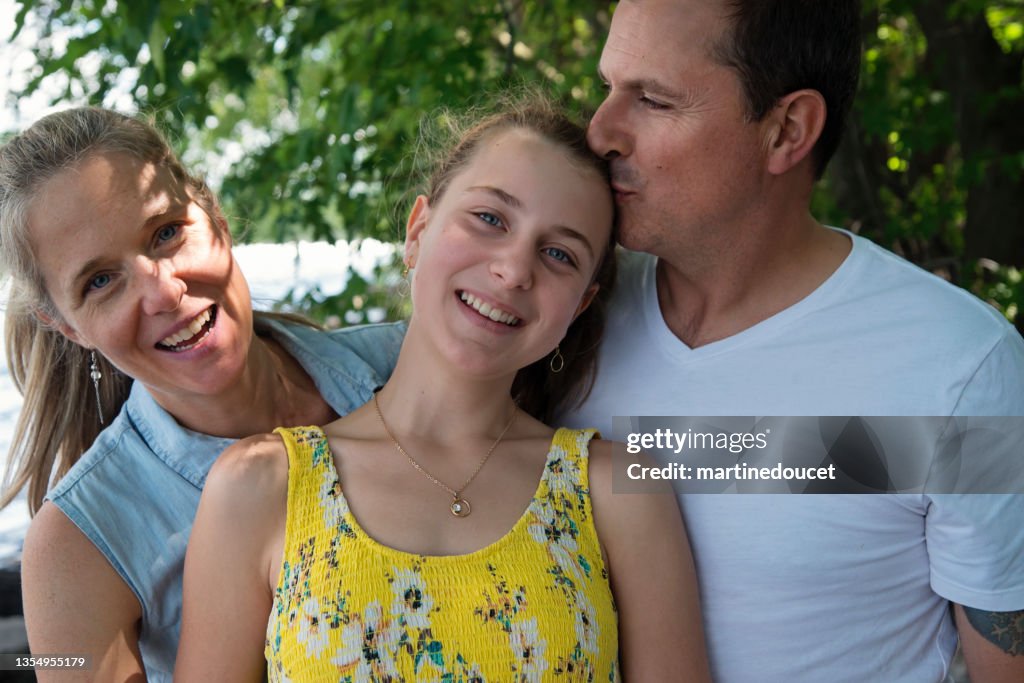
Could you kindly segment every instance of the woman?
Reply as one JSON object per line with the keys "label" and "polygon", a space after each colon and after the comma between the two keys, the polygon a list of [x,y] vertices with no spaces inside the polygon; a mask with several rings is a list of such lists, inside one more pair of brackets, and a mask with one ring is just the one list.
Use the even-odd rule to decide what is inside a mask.
{"label": "woman", "polygon": [[367,405],[324,427],[286,429],[240,442],[226,452],[211,471],[187,557],[183,633],[175,680],[253,681],[266,672],[276,681],[550,680],[708,680],[692,564],[673,496],[612,496],[611,445],[589,431],[553,430],[540,420],[586,391],[604,316],[601,309],[614,276],[611,199],[606,168],[586,147],[585,133],[541,101],[527,101],[484,119],[462,135],[438,164],[425,195],[418,196],[407,223],[405,260],[411,274],[413,313],[393,376]]}
{"label": "woman", "polygon": [[22,564],[26,623],[33,652],[89,654],[92,660],[89,672],[38,671],[39,678],[124,680],[144,672],[150,681],[170,680],[180,627],[180,586],[184,554],[201,488],[214,457],[233,441],[277,426],[325,422],[364,403],[389,371],[402,331],[391,326],[331,334],[264,314],[254,319],[247,285],[232,256],[229,228],[209,188],[183,168],[164,140],[150,125],[109,111],[83,107],[47,116],[0,148],[0,253],[12,286],[5,325],[9,366],[25,400],[13,442],[5,504],[26,484],[34,517],[25,541]]}

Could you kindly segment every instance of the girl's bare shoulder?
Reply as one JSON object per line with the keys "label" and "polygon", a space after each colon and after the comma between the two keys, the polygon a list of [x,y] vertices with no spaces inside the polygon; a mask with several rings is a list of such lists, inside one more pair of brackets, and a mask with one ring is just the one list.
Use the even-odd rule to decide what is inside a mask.
{"label": "girl's bare shoulder", "polygon": [[270,433],[252,436],[238,441],[223,452],[211,468],[205,483],[203,497],[237,509],[242,514],[265,509],[268,498],[287,495],[288,459],[284,442],[279,435]]}

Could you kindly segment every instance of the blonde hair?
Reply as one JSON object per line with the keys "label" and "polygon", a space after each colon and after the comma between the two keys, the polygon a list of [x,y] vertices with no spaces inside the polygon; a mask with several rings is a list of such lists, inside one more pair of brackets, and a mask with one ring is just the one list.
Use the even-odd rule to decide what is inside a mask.
{"label": "blonde hair", "polygon": [[[5,316],[5,351],[13,382],[25,398],[10,445],[0,507],[6,506],[27,484],[30,513],[36,514],[51,483],[60,479],[92,444],[102,428],[90,375],[90,352],[67,339],[55,327],[62,320],[48,293],[29,241],[28,209],[45,184],[56,175],[97,154],[120,154],[167,169],[175,179],[184,184],[197,204],[216,222],[224,222],[216,197],[202,179],[188,173],[163,136],[148,122],[101,108],[83,107],[48,115],[0,147],[0,273],[11,284]],[[108,423],[118,414],[129,393],[131,380],[100,355],[95,355],[101,373],[100,398],[104,415]]]}

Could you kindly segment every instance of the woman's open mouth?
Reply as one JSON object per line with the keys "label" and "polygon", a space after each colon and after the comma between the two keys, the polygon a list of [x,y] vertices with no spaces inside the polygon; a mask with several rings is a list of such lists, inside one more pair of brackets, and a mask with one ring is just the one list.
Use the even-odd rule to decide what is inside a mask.
{"label": "woman's open mouth", "polygon": [[156,348],[167,351],[180,352],[193,348],[207,337],[215,324],[217,315],[217,306],[213,305],[200,313],[178,332],[163,339],[156,344]]}

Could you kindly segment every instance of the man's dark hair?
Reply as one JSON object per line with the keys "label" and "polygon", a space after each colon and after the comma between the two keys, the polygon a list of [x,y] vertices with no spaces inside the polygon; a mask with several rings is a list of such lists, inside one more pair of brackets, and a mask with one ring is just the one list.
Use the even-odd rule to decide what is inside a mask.
{"label": "man's dark hair", "polygon": [[856,89],[859,76],[861,52],[860,26],[861,4],[859,0],[726,0],[734,30],[717,44],[713,53],[718,60],[737,70],[746,95],[749,116],[756,121],[762,120],[783,96],[800,89],[814,89],[822,95],[827,107],[827,117],[822,133],[812,152],[815,165],[815,177],[820,178],[837,148]]}

